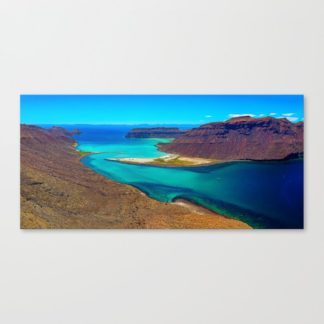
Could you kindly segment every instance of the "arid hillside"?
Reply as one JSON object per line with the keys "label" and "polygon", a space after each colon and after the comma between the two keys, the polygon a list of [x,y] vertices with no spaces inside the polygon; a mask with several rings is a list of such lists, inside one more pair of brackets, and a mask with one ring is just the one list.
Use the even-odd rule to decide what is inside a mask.
{"label": "arid hillside", "polygon": [[162,203],[151,199],[133,187],[111,181],[85,167],[80,161],[80,156],[73,146],[74,140],[71,133],[61,128],[57,127],[48,130],[34,126],[21,125],[21,228],[152,228],[249,228],[249,226],[239,221],[229,219],[195,206],[181,202],[177,204]]}
{"label": "arid hillside", "polygon": [[187,156],[220,160],[279,160],[302,155],[304,150],[303,145],[303,132],[304,124],[301,122],[295,124],[284,118],[279,119],[271,117],[255,118],[246,116],[242,117],[233,118],[225,122],[217,122],[205,124],[199,127],[190,130],[170,143],[159,144],[160,149],[167,152]]}

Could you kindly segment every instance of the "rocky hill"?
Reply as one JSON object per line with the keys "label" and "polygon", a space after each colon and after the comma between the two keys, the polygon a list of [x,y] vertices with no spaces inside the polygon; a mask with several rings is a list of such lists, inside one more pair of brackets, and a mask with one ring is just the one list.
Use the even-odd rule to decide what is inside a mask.
{"label": "rocky hill", "polygon": [[303,145],[303,132],[304,126],[302,122],[297,123],[293,123],[284,118],[277,119],[272,117],[258,118],[254,118],[247,116],[229,119],[227,122],[216,122],[205,124],[199,127],[190,130],[170,143],[159,144],[160,149],[167,152],[188,156],[222,160],[276,160],[285,159],[302,155],[304,150]]}
{"label": "rocky hill", "polygon": [[126,137],[129,138],[176,138],[184,134],[186,132],[178,128],[160,127],[157,128],[135,128],[130,131],[127,135]]}
{"label": "rocky hill", "polygon": [[159,202],[149,198],[133,187],[113,182],[85,167],[80,161],[80,156],[73,146],[75,142],[72,136],[76,132],[70,132],[58,127],[48,129],[27,125],[21,125],[21,228],[176,228],[250,228],[242,222],[224,217],[200,208],[185,204],[184,206]]}

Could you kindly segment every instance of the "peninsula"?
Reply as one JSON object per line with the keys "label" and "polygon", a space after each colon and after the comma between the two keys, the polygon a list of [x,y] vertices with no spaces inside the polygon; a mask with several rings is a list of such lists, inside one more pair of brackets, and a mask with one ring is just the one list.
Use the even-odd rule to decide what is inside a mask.
{"label": "peninsula", "polygon": [[[107,159],[132,164],[142,164],[171,167],[192,166],[199,166],[208,165],[235,160],[281,160],[299,157],[303,157],[303,121],[295,124],[284,118],[280,119],[271,117],[259,118],[254,118],[247,116],[243,116],[230,119],[224,122],[217,122],[205,124],[185,132],[169,143],[160,143],[157,145],[160,150],[169,154],[158,158],[129,158]],[[139,127],[134,134],[142,134]],[[143,129],[143,133],[148,134],[148,129]]]}
{"label": "peninsula", "polygon": [[200,127],[189,130],[170,143],[161,143],[158,145],[160,150],[168,153],[191,157],[218,160],[226,161],[235,160],[281,160],[303,156],[303,132],[304,126],[303,122],[293,123],[285,118],[275,118],[271,117],[255,118],[245,116],[230,119],[224,122],[215,122],[202,125]]}

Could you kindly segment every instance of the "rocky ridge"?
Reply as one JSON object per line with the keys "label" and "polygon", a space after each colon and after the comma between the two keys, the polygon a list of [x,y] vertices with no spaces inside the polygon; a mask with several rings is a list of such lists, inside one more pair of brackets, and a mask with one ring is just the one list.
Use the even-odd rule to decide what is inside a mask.
{"label": "rocky ridge", "polygon": [[255,118],[245,116],[230,119],[224,122],[216,122],[205,124],[199,127],[190,130],[170,143],[163,143],[159,144],[159,148],[163,151],[171,153],[194,157],[222,160],[279,160],[294,157],[302,156],[304,151],[303,142],[303,131],[304,127],[303,122],[293,123],[285,118],[275,118],[271,117]]}

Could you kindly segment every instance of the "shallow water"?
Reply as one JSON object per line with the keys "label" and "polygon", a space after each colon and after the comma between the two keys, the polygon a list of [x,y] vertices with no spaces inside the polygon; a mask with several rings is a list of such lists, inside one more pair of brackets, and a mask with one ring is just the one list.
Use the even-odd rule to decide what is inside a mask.
{"label": "shallow water", "polygon": [[81,161],[88,167],[110,179],[135,186],[151,197],[160,201],[170,202],[177,198],[182,198],[192,201],[212,210],[243,221],[256,228],[303,228],[303,160],[296,160],[277,162],[233,162],[201,167],[181,167],[173,168],[125,164],[119,162],[105,160],[109,158],[138,157],[148,158],[162,156],[166,154],[157,150],[156,144],[167,139],[126,139],[125,135],[132,126],[78,126],[82,131],[81,135],[76,136],[79,151],[102,152],[84,157]]}

